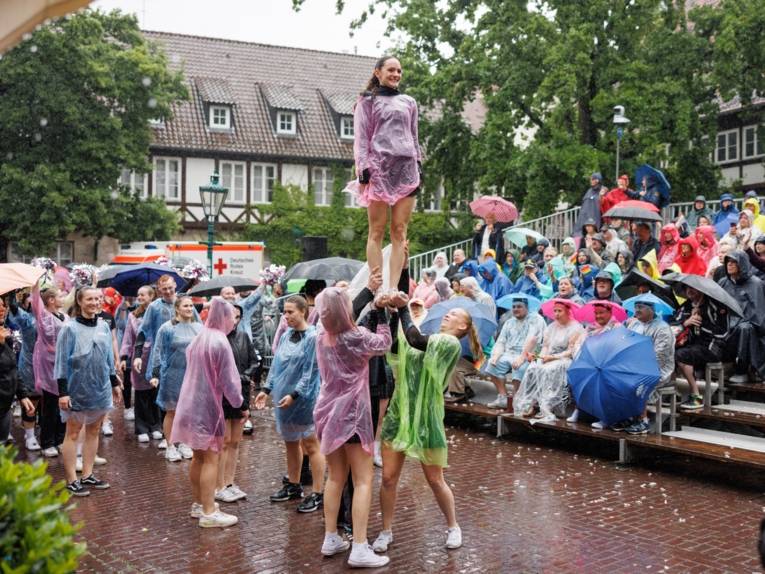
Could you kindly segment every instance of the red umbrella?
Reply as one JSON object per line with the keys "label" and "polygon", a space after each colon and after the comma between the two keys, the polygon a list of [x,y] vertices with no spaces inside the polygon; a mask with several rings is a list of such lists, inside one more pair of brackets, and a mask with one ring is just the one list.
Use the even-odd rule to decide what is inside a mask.
{"label": "red umbrella", "polygon": [[659,214],[659,208],[654,204],[649,202],[637,200],[626,200],[618,203],[613,207],[626,208],[637,208],[646,209],[654,212]]}
{"label": "red umbrella", "polygon": [[489,215],[493,215],[497,222],[503,223],[515,221],[518,217],[518,211],[515,205],[511,202],[500,197],[494,196],[483,196],[470,203],[470,207],[473,214],[479,217],[484,218]]}

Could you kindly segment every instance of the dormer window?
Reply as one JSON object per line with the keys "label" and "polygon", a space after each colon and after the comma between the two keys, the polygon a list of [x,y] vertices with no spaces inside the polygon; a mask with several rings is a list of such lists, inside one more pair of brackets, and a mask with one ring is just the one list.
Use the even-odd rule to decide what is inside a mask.
{"label": "dormer window", "polygon": [[296,116],[295,112],[289,111],[277,111],[277,133],[281,134],[294,135],[296,134]]}
{"label": "dormer window", "polygon": [[340,137],[343,139],[354,139],[354,125],[352,116],[341,116],[340,121]]}
{"label": "dormer window", "polygon": [[215,129],[231,129],[231,111],[229,106],[212,105],[210,106],[209,121],[209,127]]}

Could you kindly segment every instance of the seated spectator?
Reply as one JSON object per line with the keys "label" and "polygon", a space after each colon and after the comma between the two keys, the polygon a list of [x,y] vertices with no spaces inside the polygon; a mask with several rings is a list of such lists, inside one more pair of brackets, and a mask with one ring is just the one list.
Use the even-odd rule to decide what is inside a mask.
{"label": "seated spectator", "polygon": [[727,309],[695,289],[687,287],[678,294],[687,298],[680,308],[675,320],[681,329],[676,338],[675,359],[677,372],[686,379],[690,387],[690,395],[679,407],[685,410],[698,410],[703,408],[703,398],[700,394],[695,374],[696,370],[702,371],[708,363],[721,361],[726,341],[730,335],[729,314]]}
{"label": "seated spectator", "polygon": [[619,204],[619,203],[630,199],[630,193],[635,194],[633,190],[629,189],[629,178],[625,173],[617,179],[617,187],[612,189],[601,198],[601,213],[604,214],[609,210]]}
{"label": "seated spectator", "polygon": [[431,267],[436,273],[436,278],[444,277],[449,267],[448,261],[445,252],[442,251],[437,253],[434,257]]}
{"label": "seated spectator", "polygon": [[595,265],[602,268],[611,260],[606,251],[606,242],[604,238],[600,233],[597,233],[588,238],[588,247],[591,260]]}
{"label": "seated spectator", "polygon": [[458,296],[462,294],[461,284],[461,280],[467,277],[462,273],[457,273],[452,275],[450,279],[450,286],[453,292],[454,292],[454,296]]}
{"label": "seated spectator", "polygon": [[604,271],[608,272],[612,279],[615,286],[619,284],[622,280],[623,276],[622,272],[619,266],[616,263],[612,262],[605,265]]}
{"label": "seated spectator", "polygon": [[460,283],[462,296],[466,297],[478,303],[486,305],[491,311],[492,315],[496,314],[496,305],[494,299],[488,294],[481,289],[475,277],[465,277]]}
{"label": "seated spectator", "polygon": [[[651,338],[659,367],[660,371],[660,380],[657,389],[673,384],[673,375],[675,368],[675,338],[669,325],[656,313],[653,305],[648,302],[636,302],[634,316],[624,324],[630,330]],[[648,405],[658,402],[659,397],[658,390],[655,390],[649,398],[642,414],[637,420],[624,422],[616,425],[624,427],[629,434],[646,434],[650,428],[648,420]]]}
{"label": "seated spectator", "polygon": [[479,267],[479,285],[483,291],[489,294],[495,301],[503,296],[511,293],[513,289],[513,285],[510,281],[498,268],[495,262],[492,258],[486,258],[484,262]]}
{"label": "seated spectator", "polygon": [[753,273],[762,280],[765,280],[765,235],[761,235],[754,243],[753,247],[747,249],[746,252],[752,266]]}
{"label": "seated spectator", "polygon": [[717,255],[718,249],[718,244],[715,229],[713,226],[698,226],[694,233],[696,239],[698,243],[697,253],[707,265]]}
{"label": "seated spectator", "polygon": [[744,209],[750,211],[753,215],[753,225],[759,230],[760,234],[765,233],[765,216],[761,212],[759,198],[756,197],[756,191],[754,195],[750,197],[748,191],[746,198],[743,204]]}
{"label": "seated spectator", "polygon": [[661,247],[658,256],[658,270],[661,273],[672,266],[678,254],[680,234],[676,224],[670,223],[662,227],[660,237],[660,243]]}
{"label": "seated spectator", "polygon": [[542,238],[537,241],[536,246],[536,253],[528,257],[527,260],[532,260],[536,262],[539,267],[543,267],[544,257],[544,252],[550,245],[549,241],[545,238]]}
{"label": "seated spectator", "polygon": [[620,304],[621,300],[614,290],[615,283],[610,273],[605,270],[600,270],[595,277],[594,282],[593,300],[609,301]]}
{"label": "seated spectator", "polygon": [[505,261],[502,265],[502,271],[509,280],[514,284],[519,279],[523,272],[523,271],[520,259],[520,252],[516,249],[508,249],[506,253]]}
{"label": "seated spectator", "polygon": [[635,226],[635,241],[633,242],[632,249],[633,260],[636,261],[644,257],[649,252],[652,250],[659,252],[660,246],[657,240],[652,236],[650,225],[644,222],[638,222]]}
{"label": "seated spectator", "polygon": [[760,237],[763,233],[754,224],[754,214],[748,209],[744,209],[739,216],[739,221],[737,237],[738,241],[738,248],[744,250],[754,244],[754,241]]}
{"label": "seated spectator", "polygon": [[737,224],[739,212],[734,203],[733,195],[729,193],[725,193],[720,196],[720,210],[716,212],[713,218],[712,224],[715,228],[717,234],[721,239],[729,230],[732,223]]}
{"label": "seated spectator", "polygon": [[479,273],[478,269],[479,265],[477,261],[470,259],[463,264],[461,273],[462,273],[467,277],[472,277],[479,278]]}
{"label": "seated spectator", "polygon": [[520,261],[524,262],[528,259],[535,256],[537,252],[537,243],[535,238],[531,236],[526,236],[526,245],[523,246],[520,251]]}
{"label": "seated spectator", "polygon": [[625,275],[631,271],[633,267],[633,259],[631,251],[628,249],[623,249],[618,252],[616,259],[617,264],[621,270],[623,275]]}
{"label": "seated spectator", "polygon": [[558,279],[558,291],[554,294],[554,298],[569,300],[578,305],[582,305],[585,303],[581,296],[578,293],[571,277],[565,276]]}
{"label": "seated spectator", "polygon": [[567,379],[567,371],[571,363],[574,352],[583,333],[582,326],[572,316],[574,305],[568,301],[556,300],[553,306],[554,321],[546,327],[543,336],[543,344],[538,358],[528,366],[521,383],[513,398],[513,410],[515,414],[527,417],[533,416],[538,405],[539,411],[538,418],[566,417],[573,402]]}
{"label": "seated spectator", "polygon": [[719,282],[720,286],[738,302],[743,312],[743,318],[731,317],[732,334],[726,348],[726,358],[735,357],[735,373],[729,380],[735,383],[747,382],[750,373],[756,377],[765,378],[765,293],[762,280],[752,274],[749,258],[743,251],[734,250],[724,258],[726,274]]}
{"label": "seated spectator", "polygon": [[527,298],[520,296],[512,300],[512,317],[504,323],[492,351],[491,357],[484,368],[485,373],[489,375],[497,390],[498,394],[496,400],[488,404],[489,408],[507,409],[507,393],[505,385],[505,377],[510,373],[514,393],[520,384],[530,359],[536,350],[541,345],[546,324],[542,316],[535,312],[529,313]]}
{"label": "seated spectator", "polygon": [[426,309],[430,308],[437,300],[437,296],[434,283],[436,276],[436,272],[430,268],[422,270],[421,279],[414,291],[413,297],[421,299],[424,301]]}
{"label": "seated spectator", "polygon": [[638,269],[653,279],[659,279],[661,276],[658,266],[658,261],[656,251],[650,251],[643,257],[638,260],[637,265]]}
{"label": "seated spectator", "polygon": [[597,221],[593,218],[589,218],[584,220],[581,231],[581,237],[580,246],[586,245],[586,241],[588,237],[591,237],[597,233],[599,225]]}
{"label": "seated spectator", "polygon": [[682,273],[704,276],[706,273],[707,265],[697,252],[698,248],[698,242],[694,236],[680,239],[680,251],[679,255],[676,259],[675,263],[680,269]]}
{"label": "seated spectator", "polygon": [[513,289],[513,293],[519,293],[533,296],[539,299],[547,299],[552,293],[552,288],[549,281],[544,272],[539,269],[535,262],[527,260],[524,264],[524,274],[516,283]]}
{"label": "seated spectator", "polygon": [[712,279],[718,283],[720,279],[725,276],[725,269],[723,265],[724,258],[727,254],[736,249],[736,242],[730,238],[722,238],[718,244],[718,251],[717,256],[710,261],[705,276]]}
{"label": "seated spectator", "polygon": [[606,243],[606,247],[605,251],[608,255],[610,261],[616,262],[618,254],[623,250],[629,251],[626,244],[619,236],[618,231],[611,226],[606,226],[602,232],[603,237]]}
{"label": "seated spectator", "polygon": [[483,255],[483,260],[485,263],[487,258],[491,258],[494,262],[497,268],[498,272],[500,272],[501,274],[502,269],[501,265],[497,262],[496,258],[496,254],[494,250],[492,249],[488,249]]}
{"label": "seated spectator", "polygon": [[466,258],[464,250],[460,249],[455,249],[452,255],[452,262],[445,274],[446,277],[451,280],[452,277],[461,271],[462,266],[465,262]]}
{"label": "seated spectator", "polygon": [[594,298],[594,279],[600,271],[598,267],[590,264],[578,265],[578,292],[582,299],[587,302]]}
{"label": "seated spectator", "polygon": [[700,226],[707,226],[712,225],[712,223],[713,219],[709,218],[706,216],[700,216],[698,219],[698,223],[697,227]]}
{"label": "seated spectator", "polygon": [[438,303],[446,301],[453,297],[454,293],[450,286],[449,281],[446,277],[442,277],[435,280],[434,285],[437,298],[436,303]]}
{"label": "seated spectator", "polygon": [[705,196],[701,195],[696,196],[692,210],[686,215],[686,220],[691,230],[695,230],[700,225],[699,218],[704,217],[706,221],[705,225],[709,225],[714,216],[714,212],[707,207]]}

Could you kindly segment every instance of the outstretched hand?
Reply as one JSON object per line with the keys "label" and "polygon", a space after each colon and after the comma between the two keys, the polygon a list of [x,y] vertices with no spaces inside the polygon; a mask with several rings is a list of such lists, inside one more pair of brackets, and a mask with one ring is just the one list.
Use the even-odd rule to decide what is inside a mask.
{"label": "outstretched hand", "polygon": [[378,265],[371,270],[367,284],[367,287],[371,293],[376,293],[378,289],[379,289],[383,282],[382,273]]}
{"label": "outstretched hand", "polygon": [[389,304],[395,308],[399,308],[403,307],[407,305],[409,301],[409,297],[405,293],[401,292],[396,292],[390,296],[389,300]]}

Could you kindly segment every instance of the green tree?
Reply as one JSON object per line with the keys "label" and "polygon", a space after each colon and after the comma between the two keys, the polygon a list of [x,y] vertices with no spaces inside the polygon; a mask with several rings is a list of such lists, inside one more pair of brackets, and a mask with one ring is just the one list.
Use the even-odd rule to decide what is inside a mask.
{"label": "green tree", "polygon": [[[160,202],[138,201],[115,189],[123,167],[141,172],[149,171],[148,156],[151,134],[150,119],[171,117],[173,103],[188,96],[180,74],[168,70],[166,58],[157,46],[144,40],[134,17],[115,12],[88,11],[55,21],[37,31],[0,59],[0,196],[0,238],[18,243],[22,252],[32,254],[46,251],[52,243],[75,229],[96,238],[108,235],[157,239],[169,236],[177,225]],[[128,222],[151,223],[147,229],[125,229],[126,206],[131,213]]]}

